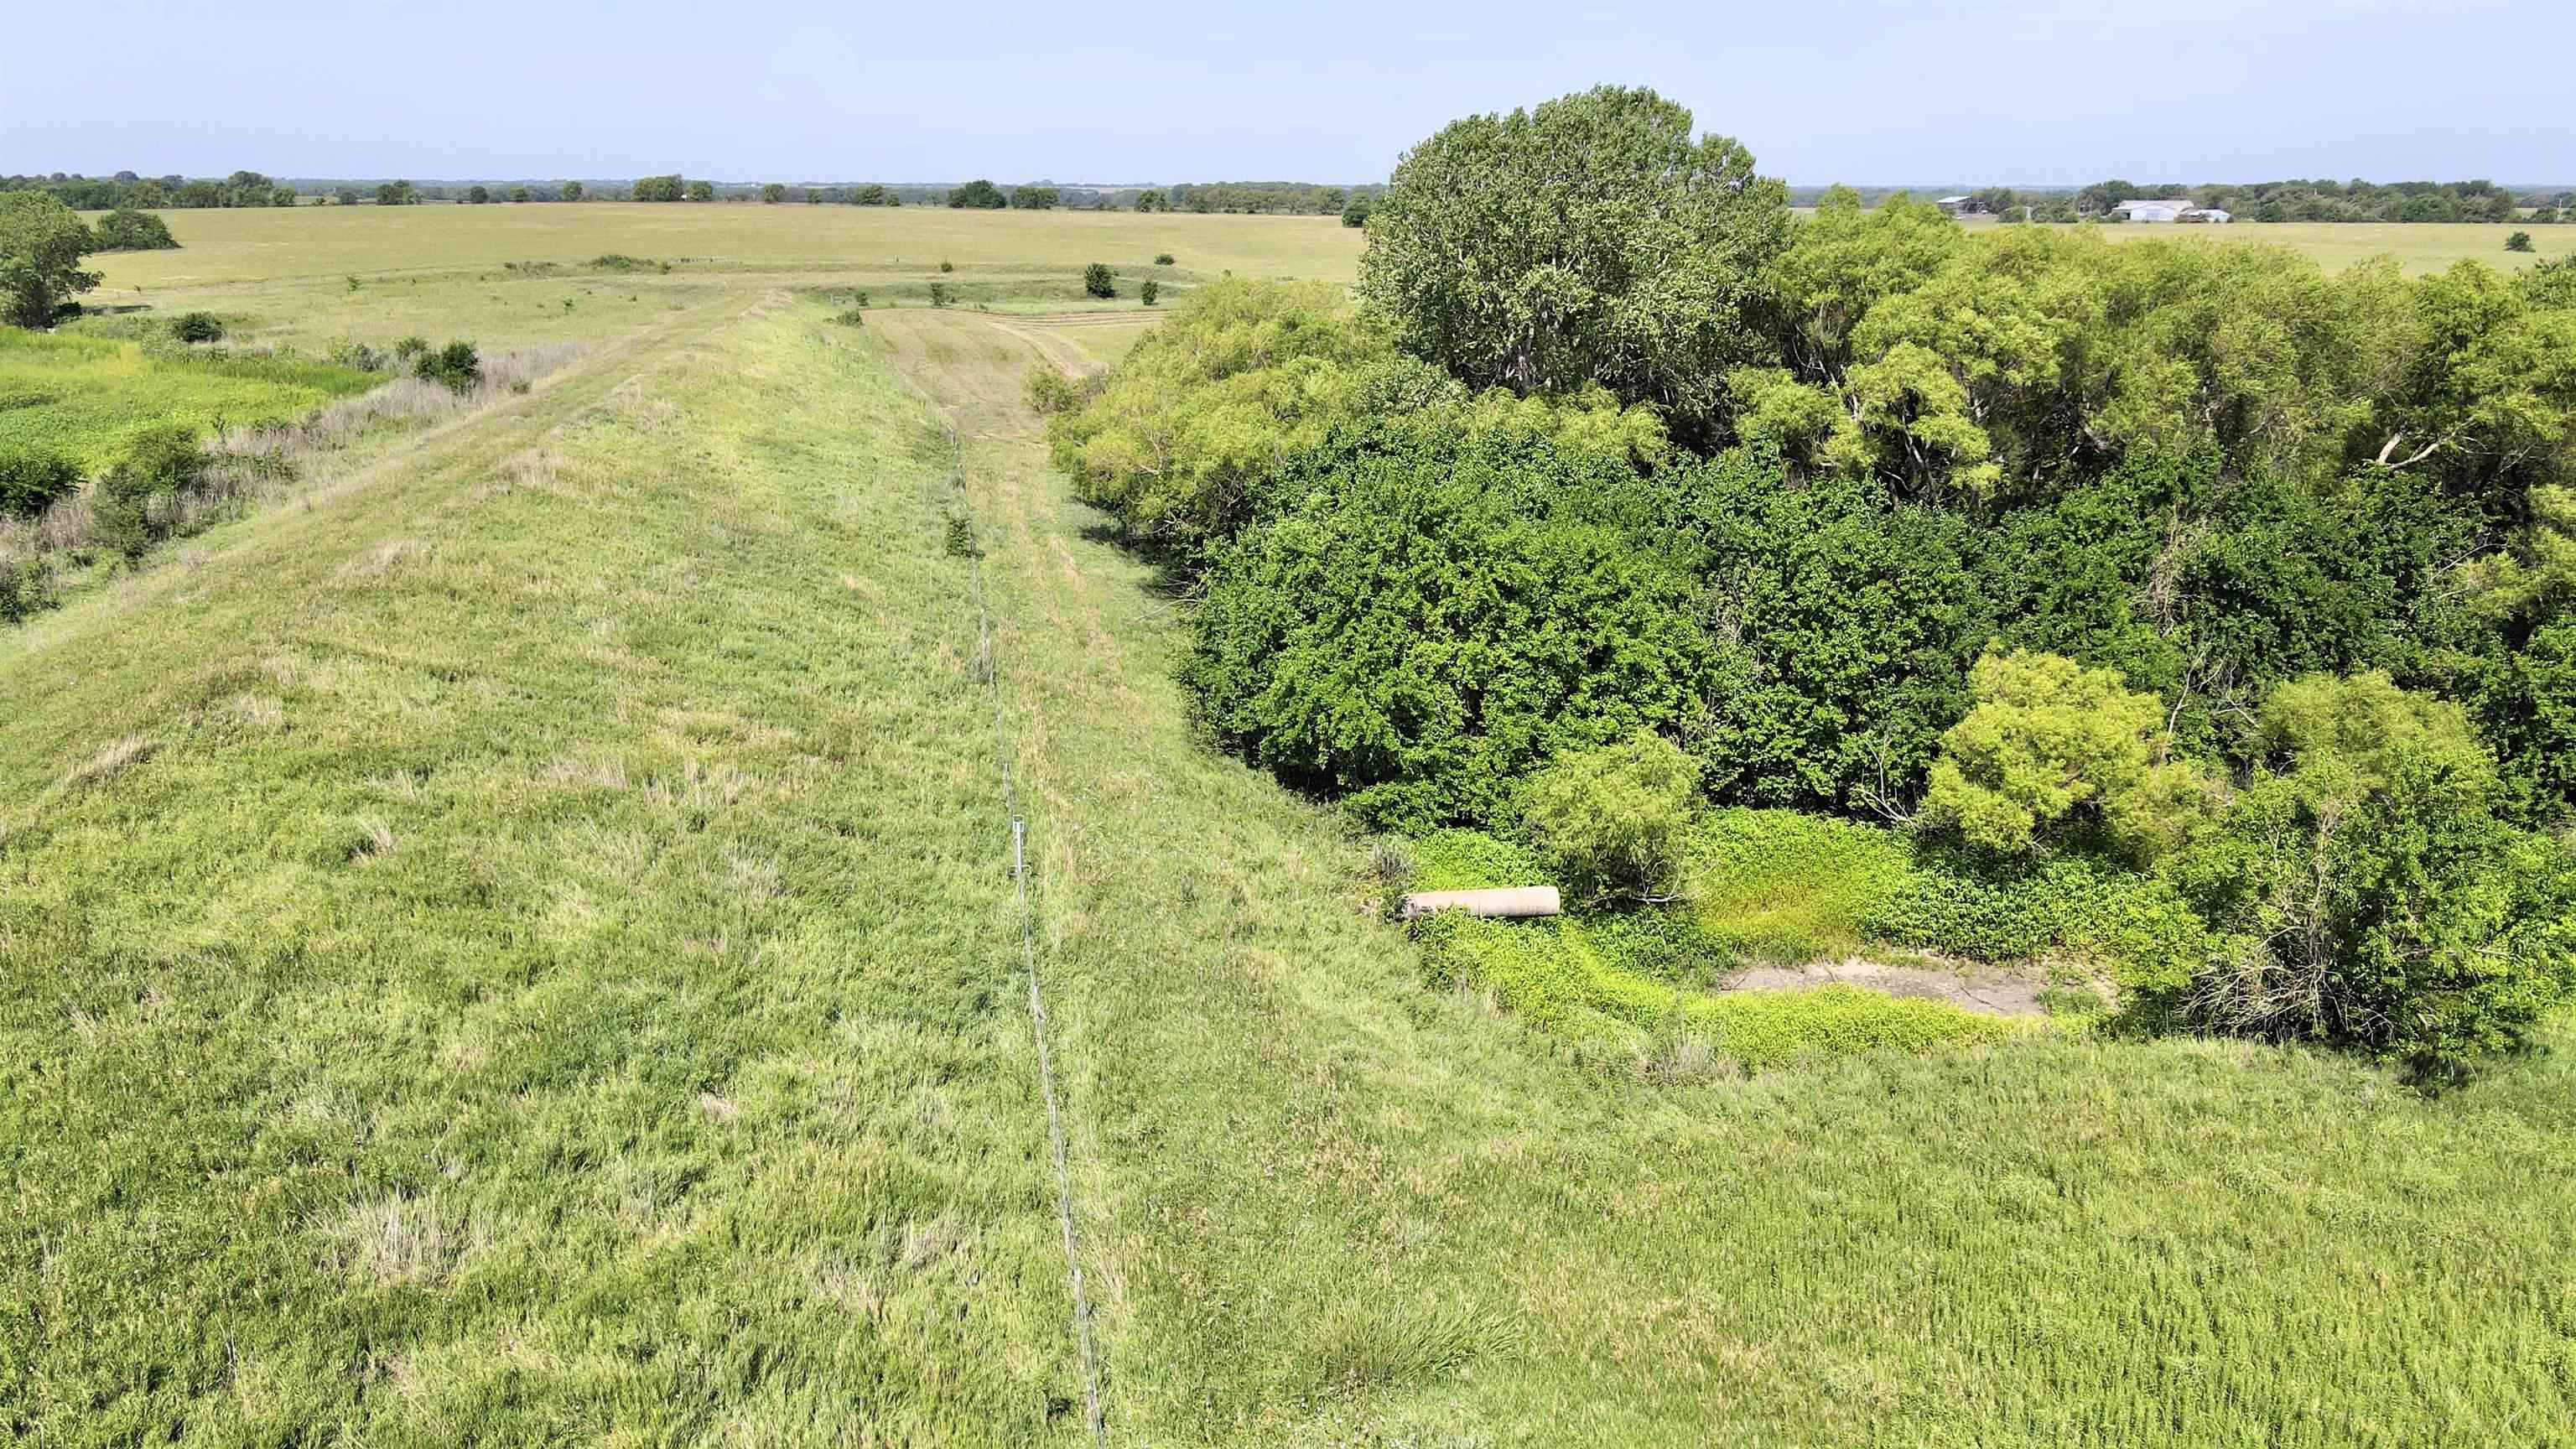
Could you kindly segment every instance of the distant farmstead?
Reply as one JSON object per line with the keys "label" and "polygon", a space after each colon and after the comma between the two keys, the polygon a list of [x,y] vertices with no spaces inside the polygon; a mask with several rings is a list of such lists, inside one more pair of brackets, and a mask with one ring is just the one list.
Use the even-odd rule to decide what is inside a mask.
{"label": "distant farmstead", "polygon": [[2121,201],[2110,209],[2115,212],[2124,214],[2133,222],[2158,223],[2192,222],[2221,223],[2232,221],[2232,215],[2224,210],[2199,208],[2188,198],[2145,198]]}

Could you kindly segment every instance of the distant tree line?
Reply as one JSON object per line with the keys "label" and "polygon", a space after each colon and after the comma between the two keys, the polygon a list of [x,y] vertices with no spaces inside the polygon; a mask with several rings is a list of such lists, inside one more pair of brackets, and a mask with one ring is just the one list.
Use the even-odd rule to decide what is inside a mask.
{"label": "distant tree line", "polygon": [[256,171],[240,170],[223,179],[189,179],[175,174],[146,179],[131,171],[121,171],[107,179],[61,174],[0,176],[0,191],[29,191],[47,193],[75,210],[261,208],[296,205],[298,191]]}

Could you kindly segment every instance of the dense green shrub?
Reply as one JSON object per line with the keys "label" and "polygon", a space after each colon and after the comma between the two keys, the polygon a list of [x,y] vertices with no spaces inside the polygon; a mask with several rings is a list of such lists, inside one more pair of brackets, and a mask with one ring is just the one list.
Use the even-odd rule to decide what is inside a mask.
{"label": "dense green shrub", "polygon": [[436,351],[422,350],[414,360],[414,375],[422,380],[436,382],[460,394],[471,389],[482,379],[481,361],[474,344],[464,341],[452,341]]}
{"label": "dense green shrub", "polygon": [[1694,710],[1712,648],[1698,621],[1705,602],[1682,556],[1648,526],[1655,500],[1622,459],[1507,430],[1465,436],[1380,425],[1339,435],[1332,446],[1299,455],[1268,487],[1278,506],[1214,556],[1182,673],[1203,718],[1218,736],[1302,785],[1340,790],[1363,819],[1410,827],[1499,817],[1519,773],[1559,753],[1678,725]]}
{"label": "dense green shrub", "polygon": [[58,500],[78,490],[82,473],[72,458],[38,445],[14,445],[0,448],[0,513],[24,519],[36,518]]}
{"label": "dense green shrub", "polygon": [[1781,488],[1776,461],[1763,454],[1739,451],[1683,473],[1675,481],[1683,528],[1705,546],[1696,568],[1712,599],[1719,647],[1699,694],[1705,705],[1681,738],[1707,763],[1710,789],[1721,801],[1759,805],[1823,805],[1848,811],[1911,798],[1938,750],[1939,736],[1968,709],[1966,669],[1997,625],[1968,565],[1977,530],[1955,512],[1891,503],[1873,486],[1825,477],[1802,489]]}
{"label": "dense green shrub", "polygon": [[632,200],[639,202],[678,202],[684,199],[685,187],[683,176],[675,173],[637,178],[631,190]]}
{"label": "dense green shrub", "polygon": [[2315,757],[2261,778],[2239,796],[2218,827],[2178,861],[2173,875],[2186,895],[2224,937],[2221,962],[2195,984],[2189,1007],[2197,1020],[2215,1029],[2353,1045],[2395,1058],[2429,1081],[2455,1076],[2478,1056],[2517,1045],[2576,994],[2576,859],[2564,841],[2514,830],[2491,813],[2492,776],[2411,742],[2389,746],[2369,771]]}
{"label": "dense green shrub", "polygon": [[1094,262],[1085,267],[1084,286],[1086,295],[1095,298],[1109,298],[1115,296],[1115,283],[1113,271],[1104,263]]}
{"label": "dense green shrub", "polygon": [[2088,669],[2054,654],[2018,650],[1981,657],[1969,672],[1973,706],[1943,737],[1943,751],[1931,770],[1920,821],[1930,828],[1952,828],[1971,844],[2001,852],[2027,852],[2047,836],[2079,821],[2098,830],[2140,858],[2150,858],[2179,841],[2201,814],[2207,790],[2199,772],[2187,763],[2168,762],[2163,708],[2155,696],[2129,691],[2113,671]]}
{"label": "dense green shrub", "polygon": [[174,319],[171,325],[172,336],[183,343],[201,343],[221,340],[226,331],[220,319],[209,312],[193,311]]}
{"label": "dense green shrub", "polygon": [[1175,261],[1173,254],[1166,252],[1156,254],[1153,260],[1155,265],[1162,266],[1169,266],[1174,265]]}
{"label": "dense green shrub", "polygon": [[154,516],[154,502],[193,489],[209,463],[194,428],[175,423],[150,426],[133,434],[112,466],[92,485],[92,522],[100,542],[130,559],[138,557],[160,536],[161,526]]}
{"label": "dense green shrub", "polygon": [[1139,297],[1141,304],[1150,307],[1157,304],[1159,293],[1159,283],[1154,279],[1148,278],[1141,283],[1139,290]]}
{"label": "dense green shrub", "polygon": [[172,236],[165,221],[157,214],[129,209],[118,209],[101,218],[92,228],[97,250],[102,252],[167,249],[176,249],[179,245]]}
{"label": "dense green shrub", "polygon": [[947,193],[946,204],[953,209],[1004,209],[1008,203],[1006,195],[991,180],[979,178],[952,189]]}
{"label": "dense green shrub", "polygon": [[2531,234],[2526,231],[2515,231],[2506,238],[2505,249],[2509,252],[2530,253],[2536,250]]}
{"label": "dense green shrub", "polygon": [[1581,897],[1597,901],[1616,895],[1644,901],[1669,900],[1681,894],[1689,832],[1699,789],[1699,763],[1667,740],[1643,731],[1615,743],[1564,755],[1529,777],[1519,803],[1521,832]]}
{"label": "dense green shrub", "polygon": [[1320,442],[1331,422],[1345,415],[1355,387],[1353,365],[1385,355],[1385,341],[1354,309],[1342,291],[1328,284],[1228,278],[1194,291],[1167,319],[1140,340],[1090,404],[1051,423],[1049,436],[1055,463],[1072,476],[1085,499],[1114,512],[1130,535],[1185,545],[1236,522],[1250,481],[1293,451]]}

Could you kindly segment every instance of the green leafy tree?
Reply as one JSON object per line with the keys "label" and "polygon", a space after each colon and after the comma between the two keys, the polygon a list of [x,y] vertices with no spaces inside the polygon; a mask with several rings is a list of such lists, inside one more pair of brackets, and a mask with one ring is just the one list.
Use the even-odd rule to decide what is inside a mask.
{"label": "green leafy tree", "polygon": [[101,218],[93,229],[95,248],[98,252],[168,249],[176,249],[178,245],[163,219],[156,214],[128,209],[118,209]]}
{"label": "green leafy tree", "polygon": [[991,180],[979,178],[952,189],[947,193],[946,204],[953,209],[1003,209],[1009,204],[1006,196]]}
{"label": "green leafy tree", "polygon": [[1149,188],[1140,192],[1134,201],[1134,209],[1139,212],[1168,212],[1171,208],[1170,199],[1166,192],[1157,188]]}
{"label": "green leafy tree", "polygon": [[1504,116],[1482,115],[1455,122],[1406,155],[1367,221],[1370,240],[1361,262],[1361,292],[1393,319],[1398,343],[1478,389],[1500,385],[1524,394],[1571,391],[1598,382],[1624,402],[1656,405],[1687,435],[1707,434],[1721,422],[1727,371],[1765,355],[1744,316],[1762,269],[1788,243],[1791,222],[1784,185],[1755,175],[1751,153],[1726,136],[1692,137],[1689,111],[1646,90],[1605,87]]}
{"label": "green leafy tree", "polygon": [[1365,194],[1350,199],[1341,210],[1341,220],[1344,227],[1356,229],[1365,227],[1374,207],[1374,200]]}
{"label": "green leafy tree", "polygon": [[299,193],[293,188],[280,186],[271,191],[269,202],[272,207],[286,208],[300,205]]}
{"label": "green leafy tree", "polygon": [[637,178],[631,190],[632,199],[639,202],[680,202],[687,193],[686,181],[681,175],[675,173]]}
{"label": "green leafy tree", "polygon": [[2509,235],[2505,243],[2505,249],[2510,252],[2529,253],[2536,251],[2534,240],[2529,232],[2517,230]]}
{"label": "green leafy tree", "polygon": [[1056,188],[1036,185],[1021,185],[1014,188],[1009,195],[1008,201],[1011,208],[1029,210],[1052,210],[1059,204],[1060,196]]}
{"label": "green leafy tree", "polygon": [[435,382],[457,393],[469,392],[483,377],[478,350],[468,341],[452,341],[439,350],[421,350],[414,360],[414,375],[425,381]]}
{"label": "green leafy tree", "polygon": [[1979,658],[1969,674],[1975,705],[1943,738],[1943,756],[1933,764],[1920,819],[1928,827],[1953,829],[1974,844],[2002,852],[2027,851],[2051,831],[2079,823],[2096,825],[2140,856],[2153,856],[2183,838],[2206,794],[2191,767],[2164,763],[2164,711],[2155,696],[2129,691],[2115,672],[2085,668],[2060,656],[2018,650]]}
{"label": "green leafy tree", "polygon": [[1615,896],[1650,902],[1675,900],[1682,892],[1691,824],[1698,795],[1700,764],[1681,749],[1653,732],[1639,731],[1618,742],[1565,755],[1528,778],[1520,803],[1520,829],[1536,853],[1556,866],[1561,877],[1578,896],[1596,901]]}
{"label": "green leafy tree", "polygon": [[778,204],[787,201],[788,189],[783,183],[765,183],[761,189],[761,199],[764,204]]}
{"label": "green leafy tree", "polygon": [[29,328],[49,327],[58,308],[98,284],[99,274],[81,269],[79,262],[97,247],[92,233],[64,203],[46,192],[20,191],[0,193],[0,301],[7,323]]}
{"label": "green leafy tree", "polygon": [[578,202],[583,200],[586,194],[583,184],[576,180],[564,182],[560,192],[561,200],[568,202]]}
{"label": "green leafy tree", "polygon": [[1085,270],[1084,283],[1086,294],[1094,298],[1110,298],[1116,295],[1114,273],[1107,264],[1096,262],[1088,265]]}
{"label": "green leafy tree", "polygon": [[686,192],[687,200],[694,203],[715,201],[716,197],[715,187],[711,181],[701,179],[688,182]]}
{"label": "green leafy tree", "polygon": [[476,205],[489,204],[492,199],[490,191],[484,186],[477,184],[468,189],[464,198],[465,203]]}
{"label": "green leafy tree", "polygon": [[532,199],[532,189],[524,185],[516,185],[509,190],[509,200],[515,204],[529,203]]}
{"label": "green leafy tree", "polygon": [[420,199],[417,190],[409,180],[398,179],[380,184],[376,192],[376,203],[381,206],[409,205],[417,203]]}
{"label": "green leafy tree", "polygon": [[1142,305],[1149,307],[1157,305],[1159,293],[1159,283],[1154,279],[1148,278],[1139,287],[1139,299]]}

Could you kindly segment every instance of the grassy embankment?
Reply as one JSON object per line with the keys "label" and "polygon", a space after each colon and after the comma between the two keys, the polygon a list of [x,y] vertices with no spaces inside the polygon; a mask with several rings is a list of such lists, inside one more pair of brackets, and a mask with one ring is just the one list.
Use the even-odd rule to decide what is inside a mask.
{"label": "grassy embankment", "polygon": [[2428,1102],[2355,1061],[2234,1044],[2096,1042],[2060,1036],[1742,1075],[1684,1061],[1648,1081],[1564,1061],[1553,1038],[1470,994],[1426,988],[1417,951],[1363,911],[1362,850],[1327,814],[1192,740],[1169,669],[1171,604],[1045,469],[1017,377],[1047,339],[958,312],[882,311],[855,330],[752,279],[402,453],[305,511],[258,514],[204,536],[206,556],[0,636],[0,1138],[15,1210],[0,1228],[0,1416],[73,1444],[160,1432],[386,1442],[1070,1442],[1070,1353],[962,565],[941,553],[938,418],[964,431],[1036,852],[1038,901],[1116,1440],[1140,1443],[2244,1443],[2544,1442],[2576,1432],[2576,1327],[2564,1202],[2576,1187],[2576,1089],[2564,1050]]}

